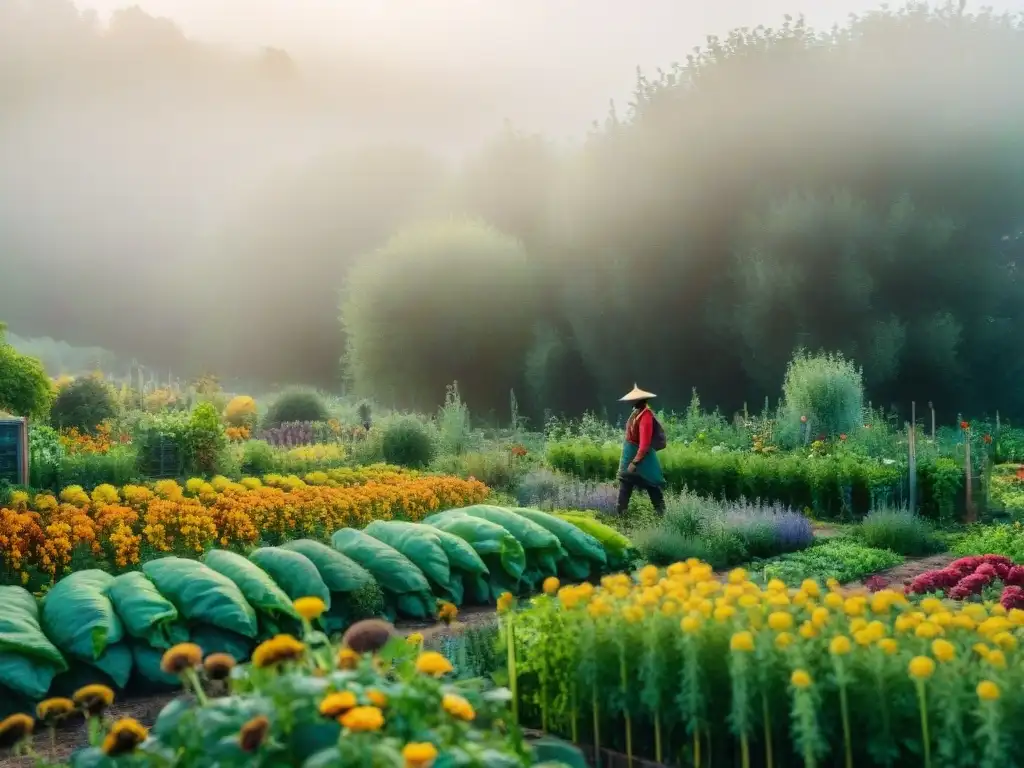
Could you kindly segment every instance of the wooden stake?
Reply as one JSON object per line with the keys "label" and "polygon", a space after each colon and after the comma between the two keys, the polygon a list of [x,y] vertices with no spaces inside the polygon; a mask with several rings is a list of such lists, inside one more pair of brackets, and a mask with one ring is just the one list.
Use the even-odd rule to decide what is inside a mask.
{"label": "wooden stake", "polygon": [[931,438],[934,443],[936,436],[936,419],[934,406],[931,400],[928,404],[930,410],[931,422]]}
{"label": "wooden stake", "polygon": [[971,451],[969,430],[964,430],[965,444],[965,472],[966,494],[966,510],[967,522],[975,522],[975,511],[973,506],[972,489]]}
{"label": "wooden stake", "polygon": [[916,406],[916,402],[912,400],[912,419],[909,425],[908,438],[908,461],[909,483],[909,505],[911,513],[916,513]]}

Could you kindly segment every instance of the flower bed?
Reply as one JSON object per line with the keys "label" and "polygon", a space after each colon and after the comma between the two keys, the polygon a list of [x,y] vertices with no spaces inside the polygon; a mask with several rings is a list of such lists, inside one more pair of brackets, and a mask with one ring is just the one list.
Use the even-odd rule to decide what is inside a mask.
{"label": "flower bed", "polygon": [[523,720],[551,732],[662,762],[682,755],[688,765],[1003,765],[1024,734],[1024,658],[1020,650],[1024,613],[993,602],[962,604],[929,597],[917,605],[898,591],[846,591],[834,582],[826,589],[810,579],[794,590],[777,580],[759,588],[741,569],[718,581],[707,564],[691,561],[670,566],[664,573],[650,566],[635,576],[607,576],[600,586],[565,587],[504,616],[505,636],[513,628],[514,674]]}
{"label": "flower bed", "polygon": [[907,589],[908,594],[941,594],[955,600],[973,600],[990,595],[998,598],[1001,605],[1006,609],[1024,609],[1024,566],[1015,565],[1009,558],[1000,555],[988,554],[961,558],[951,563],[945,568],[924,573],[915,578]]}
{"label": "flower bed", "polygon": [[268,476],[262,481],[250,477],[237,484],[222,478],[209,483],[193,478],[184,487],[173,481],[160,481],[150,486],[98,486],[89,494],[79,487],[65,488],[59,496],[15,492],[8,507],[0,509],[0,564],[8,581],[27,583],[33,570],[52,580],[70,570],[74,557],[120,570],[139,564],[147,555],[166,553],[196,556],[212,546],[239,548],[261,542],[272,543],[303,537],[324,538],[341,527],[361,527],[374,520],[404,519],[416,521],[437,510],[479,503],[487,496],[487,487],[476,481],[443,476],[416,475],[379,467],[364,471],[342,470],[312,473],[305,478]]}

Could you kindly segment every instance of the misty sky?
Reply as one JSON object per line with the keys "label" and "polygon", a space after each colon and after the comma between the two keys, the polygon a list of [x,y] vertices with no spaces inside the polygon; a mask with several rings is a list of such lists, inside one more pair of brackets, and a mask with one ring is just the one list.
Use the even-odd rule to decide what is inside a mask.
{"label": "misty sky", "polygon": [[[843,21],[847,15],[879,8],[880,0],[562,0],[133,0],[76,0],[80,6],[92,8],[104,15],[119,7],[137,4],[150,13],[171,17],[192,36],[239,46],[270,45],[285,47],[297,57],[329,58],[346,54],[399,65],[407,61],[425,69],[455,67],[523,81],[533,74],[539,83],[563,73],[582,89],[580,102],[593,102],[586,120],[600,117],[609,98],[623,99],[629,94],[636,65],[651,69],[677,61],[709,34],[722,34],[738,26],[778,25],[784,13],[803,13],[816,28]],[[985,4],[999,11],[1024,11],[1024,0],[996,0]],[[532,122],[529,115],[506,115],[525,125]],[[983,5],[969,0],[968,11]]]}

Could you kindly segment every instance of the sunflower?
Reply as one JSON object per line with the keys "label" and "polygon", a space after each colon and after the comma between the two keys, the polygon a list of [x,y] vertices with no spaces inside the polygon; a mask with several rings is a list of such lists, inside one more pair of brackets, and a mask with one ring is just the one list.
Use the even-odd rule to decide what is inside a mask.
{"label": "sunflower", "polygon": [[435,651],[426,651],[419,656],[416,662],[416,670],[420,673],[436,677],[440,677],[453,671],[453,667],[447,658],[441,654]]}
{"label": "sunflower", "polygon": [[329,695],[322,700],[319,706],[319,712],[322,716],[333,719],[337,719],[348,711],[356,707],[358,703],[355,695],[347,690]]}
{"label": "sunflower", "polygon": [[11,748],[31,736],[34,726],[34,720],[26,714],[19,713],[11,715],[0,722],[0,749]]}
{"label": "sunflower", "polygon": [[167,675],[179,676],[188,670],[197,667],[202,663],[203,655],[202,649],[194,643],[181,643],[172,647],[164,653],[161,662],[161,670]]}
{"label": "sunflower", "polygon": [[107,686],[100,684],[90,684],[78,689],[72,696],[73,702],[90,716],[98,716],[114,702],[114,691]]}
{"label": "sunflower", "polygon": [[236,661],[230,654],[224,653],[214,653],[206,657],[203,664],[206,675],[211,680],[224,680],[229,676],[232,670],[236,665]]}
{"label": "sunflower", "polygon": [[54,725],[71,715],[76,711],[76,705],[71,699],[60,697],[55,697],[40,702],[36,710],[37,719],[48,725]]}
{"label": "sunflower", "polygon": [[253,652],[251,660],[254,667],[261,668],[267,668],[283,662],[296,660],[302,657],[306,648],[305,644],[290,635],[282,634],[261,643]]}
{"label": "sunflower", "polygon": [[148,737],[148,730],[136,720],[131,718],[124,718],[114,723],[109,732],[103,740],[102,751],[110,757],[115,757],[133,752]]}
{"label": "sunflower", "polygon": [[372,732],[379,731],[383,726],[385,721],[383,714],[379,708],[372,706],[365,706],[351,709],[340,718],[340,724],[349,731],[356,732]]}
{"label": "sunflower", "polygon": [[270,721],[265,715],[259,715],[246,722],[241,728],[239,734],[239,746],[243,752],[250,753],[257,751],[264,741],[269,730],[270,726]]}

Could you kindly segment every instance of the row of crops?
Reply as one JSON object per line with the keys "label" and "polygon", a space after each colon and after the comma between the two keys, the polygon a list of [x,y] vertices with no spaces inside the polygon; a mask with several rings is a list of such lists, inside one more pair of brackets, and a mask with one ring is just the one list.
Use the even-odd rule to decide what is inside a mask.
{"label": "row of crops", "polygon": [[555,516],[537,510],[475,505],[437,513],[421,523],[377,520],[362,530],[343,528],[334,533],[328,544],[305,538],[254,550],[246,556],[227,550],[209,550],[201,561],[171,556],[150,560],[141,569],[116,576],[97,569],[76,571],[55,584],[40,601],[20,586],[0,587],[0,704],[3,711],[28,711],[33,703],[48,696],[65,695],[85,684],[99,682],[116,689],[152,691],[176,687],[180,682],[159,669],[162,652],[179,642],[193,641],[207,653],[224,652],[245,660],[260,640],[285,632],[298,633],[301,625],[292,601],[305,596],[318,596],[329,608],[320,621],[333,634],[365,616],[424,619],[434,616],[439,598],[458,605],[492,603],[501,593],[532,594],[549,575],[579,581],[626,565],[629,542],[614,530],[582,515]]}

